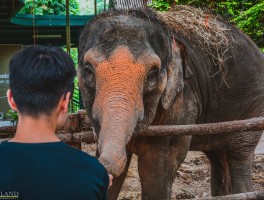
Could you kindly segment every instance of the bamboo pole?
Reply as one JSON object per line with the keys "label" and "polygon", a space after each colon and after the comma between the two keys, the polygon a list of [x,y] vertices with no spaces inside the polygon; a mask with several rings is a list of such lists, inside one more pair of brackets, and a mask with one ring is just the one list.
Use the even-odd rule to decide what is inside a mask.
{"label": "bamboo pole", "polygon": [[94,14],[96,17],[97,13],[97,0],[94,0]]}
{"label": "bamboo pole", "polygon": [[104,11],[106,11],[106,0],[104,0]]}

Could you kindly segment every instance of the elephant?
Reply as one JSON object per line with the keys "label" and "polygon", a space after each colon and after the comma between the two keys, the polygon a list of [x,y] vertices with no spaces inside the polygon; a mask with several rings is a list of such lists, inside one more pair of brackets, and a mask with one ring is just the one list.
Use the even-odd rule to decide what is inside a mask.
{"label": "elephant", "polygon": [[109,190],[109,199],[117,199],[128,169],[132,154],[136,154],[138,158],[138,171],[140,179],[142,192],[142,199],[158,200],[171,198],[172,186],[177,170],[186,157],[188,151],[202,151],[208,157],[211,167],[211,188],[212,196],[224,195],[252,191],[251,167],[254,154],[254,150],[261,136],[262,131],[235,132],[231,134],[192,136],[173,136],[135,137],[133,132],[146,129],[149,125],[181,125],[211,123],[236,120],[241,120],[264,115],[264,56],[251,39],[231,24],[216,16],[205,13],[199,9],[186,6],[177,6],[166,13],[158,12],[151,9],[121,10],[107,11],[97,16],[85,26],[79,40],[79,62],[78,75],[79,85],[89,120],[98,137],[97,156],[109,173],[114,175],[113,185]]}

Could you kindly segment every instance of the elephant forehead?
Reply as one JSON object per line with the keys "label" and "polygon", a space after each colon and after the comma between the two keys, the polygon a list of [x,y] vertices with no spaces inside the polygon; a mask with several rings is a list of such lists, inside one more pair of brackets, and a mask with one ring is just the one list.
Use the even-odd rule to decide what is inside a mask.
{"label": "elephant forehead", "polygon": [[121,15],[117,16],[108,17],[101,21],[97,26],[103,32],[107,31],[108,30],[113,30],[115,29],[121,31],[132,31],[136,33],[136,31],[139,35],[141,30],[142,31],[148,27],[148,29],[150,25],[146,20],[132,16]]}
{"label": "elephant forehead", "polygon": [[140,75],[145,74],[146,69],[144,65],[136,62],[134,57],[127,47],[119,46],[121,47],[116,48],[108,59],[102,62],[96,67],[96,71],[97,73],[104,72],[105,70],[113,72],[120,72],[118,71],[126,72],[129,74],[136,74]]}
{"label": "elephant forehead", "polygon": [[144,20],[140,19],[130,16],[131,17],[125,16],[117,16],[113,17],[109,17],[96,23],[92,26],[90,34],[89,33],[90,48],[94,47],[98,48],[98,50],[106,55],[108,58],[112,53],[118,46],[123,45],[128,46],[134,55],[139,55],[143,52],[148,49],[148,35],[147,30],[150,29]]}
{"label": "elephant forehead", "polygon": [[[124,41],[128,41],[133,42],[129,44],[132,45],[141,41],[142,42],[146,36],[146,31],[147,26],[146,22],[141,19],[138,19],[134,17],[130,16],[131,17],[125,16],[115,16],[117,17],[113,17],[107,18],[100,23],[95,26],[97,27],[94,31],[94,32],[101,43],[104,43],[116,41],[120,42]],[[150,28],[149,26],[148,29]]]}

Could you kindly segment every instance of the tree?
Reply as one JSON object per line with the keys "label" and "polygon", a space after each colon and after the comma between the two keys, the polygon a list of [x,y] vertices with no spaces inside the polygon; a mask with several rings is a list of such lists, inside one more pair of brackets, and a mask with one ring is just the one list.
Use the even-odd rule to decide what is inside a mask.
{"label": "tree", "polygon": [[225,1],[213,0],[203,0],[205,1],[193,0],[152,0],[152,4],[151,6],[161,11],[166,11],[172,6],[176,4],[185,4],[190,5],[204,9],[206,8],[206,10],[219,15],[233,23],[240,29],[245,33],[249,35],[262,51],[264,52],[264,4],[263,0],[239,0],[233,1],[229,0]]}
{"label": "tree", "polygon": [[[66,12],[66,0],[26,0],[24,8],[20,11],[20,14],[26,14],[45,15],[64,15]],[[79,5],[77,1],[75,0],[70,0],[70,14],[75,14],[73,15],[79,14]]]}
{"label": "tree", "polygon": [[165,11],[169,10],[170,7],[174,5],[176,1],[172,0],[167,1],[165,0],[152,0],[151,8],[152,7],[156,9],[161,11]]}
{"label": "tree", "polygon": [[247,10],[233,19],[233,20],[237,25],[237,27],[241,29],[244,33],[248,34],[253,39],[263,52],[264,52],[264,2],[256,4],[255,5],[251,7]]}

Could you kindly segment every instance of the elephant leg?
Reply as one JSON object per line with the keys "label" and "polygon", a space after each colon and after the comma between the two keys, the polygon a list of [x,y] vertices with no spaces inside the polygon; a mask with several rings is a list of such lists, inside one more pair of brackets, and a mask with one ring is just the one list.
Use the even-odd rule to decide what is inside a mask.
{"label": "elephant leg", "polygon": [[244,133],[237,134],[236,133],[234,138],[230,139],[231,142],[229,143],[227,148],[228,164],[229,164],[231,180],[232,184],[232,188],[231,192],[234,194],[239,193],[249,192],[253,191],[252,182],[252,164],[254,157],[254,151],[257,144],[261,136],[262,132],[256,133],[258,132],[249,132],[244,134]]}
{"label": "elephant leg", "polygon": [[[246,156],[248,157],[243,156],[240,158],[234,158],[238,155],[242,153],[235,151],[231,152],[230,151],[229,163],[232,186],[232,190],[231,191],[233,194],[247,192],[253,191],[252,184],[252,179],[251,177],[252,173],[252,169],[253,154],[251,155]],[[233,155],[236,154],[235,156]]]}
{"label": "elephant leg", "polygon": [[[127,160],[125,168],[123,172],[122,172],[120,176],[116,177],[113,178],[112,186],[109,188],[108,193],[108,199],[111,200],[115,200],[117,199],[121,189],[124,181],[126,177],[129,167],[132,156],[132,154],[131,152],[127,150]],[[99,157],[99,154],[97,149],[96,154],[96,156]]]}
{"label": "elephant leg", "polygon": [[211,166],[211,190],[212,196],[218,196],[227,195],[231,193],[231,186],[230,173],[227,159],[226,152],[224,151],[218,150],[220,151],[210,151],[204,152],[208,158],[210,162]]}
{"label": "elephant leg", "polygon": [[138,167],[141,184],[142,192],[142,199],[146,200],[167,200],[171,199],[172,186],[174,179],[176,176],[176,172],[180,165],[183,161],[188,151],[189,147],[189,141],[180,139],[178,141],[173,139],[169,137],[164,138],[160,137],[156,137],[158,138],[145,139],[145,143],[141,141],[140,149],[143,149],[138,155]]}

